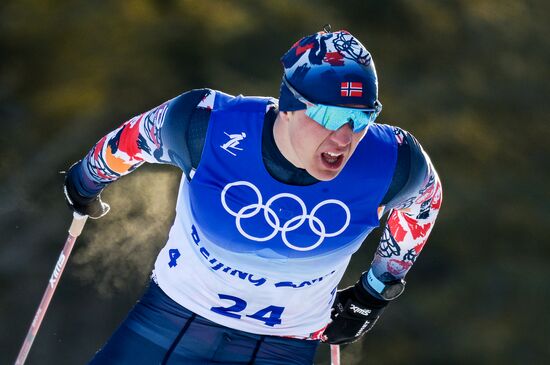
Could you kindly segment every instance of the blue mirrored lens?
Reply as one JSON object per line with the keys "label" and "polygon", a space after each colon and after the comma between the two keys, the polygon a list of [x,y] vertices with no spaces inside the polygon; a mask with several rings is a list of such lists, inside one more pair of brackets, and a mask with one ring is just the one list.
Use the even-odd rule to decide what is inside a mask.
{"label": "blue mirrored lens", "polygon": [[352,122],[354,132],[359,132],[366,128],[369,124],[374,122],[378,114],[375,110],[366,110],[356,109],[316,104],[318,105],[308,106],[305,114],[327,129],[335,131],[346,124]]}

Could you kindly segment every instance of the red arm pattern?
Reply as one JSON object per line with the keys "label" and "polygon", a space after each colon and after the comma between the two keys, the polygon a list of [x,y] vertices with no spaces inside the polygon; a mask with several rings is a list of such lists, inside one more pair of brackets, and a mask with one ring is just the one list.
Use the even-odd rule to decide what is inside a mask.
{"label": "red arm pattern", "polygon": [[[174,151],[185,153],[180,151],[186,142],[182,139],[176,137],[185,133],[178,129],[185,122],[177,120],[167,123],[167,116],[169,107],[185,94],[179,96],[149,111],[135,117],[123,123],[120,127],[104,136],[90,151],[84,159],[80,162],[82,173],[79,177],[79,182],[75,184],[82,196],[93,196],[99,194],[106,185],[131,172],[145,162],[154,163],[164,163],[178,165],[174,158]],[[215,98],[215,92],[209,92],[198,105],[194,103],[193,107],[211,109]]]}
{"label": "red arm pattern", "polygon": [[387,281],[399,278],[403,278],[414,263],[427,241],[429,235],[432,230],[442,202],[442,186],[438,176],[428,156],[424,153],[428,166],[428,173],[426,178],[415,194],[405,199],[390,211],[381,240],[372,263],[373,272],[381,281]]}

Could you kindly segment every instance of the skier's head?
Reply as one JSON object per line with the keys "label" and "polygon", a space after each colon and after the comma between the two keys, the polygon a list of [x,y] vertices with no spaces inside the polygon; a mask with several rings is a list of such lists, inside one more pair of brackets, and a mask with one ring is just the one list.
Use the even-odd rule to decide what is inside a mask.
{"label": "skier's head", "polygon": [[381,109],[381,105],[377,97],[377,77],[373,61],[369,53],[360,42],[347,31],[323,31],[300,40],[281,58],[284,68],[279,103],[280,114],[274,130],[276,142],[284,156],[297,167],[306,169],[309,174],[320,180],[331,180],[339,174],[366,133],[369,125],[375,120]]}
{"label": "skier's head", "polygon": [[284,68],[283,79],[281,84],[279,105],[280,111],[290,111],[306,109],[306,104],[295,94],[298,94],[311,103],[335,106],[361,106],[365,108],[370,108],[379,112],[381,105],[378,99],[378,84],[375,66],[370,54],[358,39],[345,30],[333,32],[322,31],[303,38],[296,42],[281,59]]}

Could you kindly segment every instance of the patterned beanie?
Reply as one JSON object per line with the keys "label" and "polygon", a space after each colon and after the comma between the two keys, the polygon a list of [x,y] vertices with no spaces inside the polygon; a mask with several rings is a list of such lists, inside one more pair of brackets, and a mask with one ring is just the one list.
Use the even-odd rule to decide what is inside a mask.
{"label": "patterned beanie", "polygon": [[[284,76],[291,85],[303,96],[308,100],[314,103],[330,105],[363,105],[367,107],[373,107],[378,100],[378,84],[376,70],[371,55],[366,49],[355,37],[345,30],[331,32],[322,31],[303,38],[296,42],[281,59],[284,69]],[[297,100],[283,82],[280,90],[279,111],[292,111],[306,108],[305,104]]]}

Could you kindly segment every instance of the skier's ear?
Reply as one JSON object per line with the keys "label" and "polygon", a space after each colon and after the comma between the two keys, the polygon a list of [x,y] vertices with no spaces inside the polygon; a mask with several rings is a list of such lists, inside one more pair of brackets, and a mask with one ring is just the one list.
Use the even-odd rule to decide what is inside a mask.
{"label": "skier's ear", "polygon": [[281,111],[280,110],[279,115],[282,121],[287,122],[289,121],[290,116],[292,112],[290,111]]}

